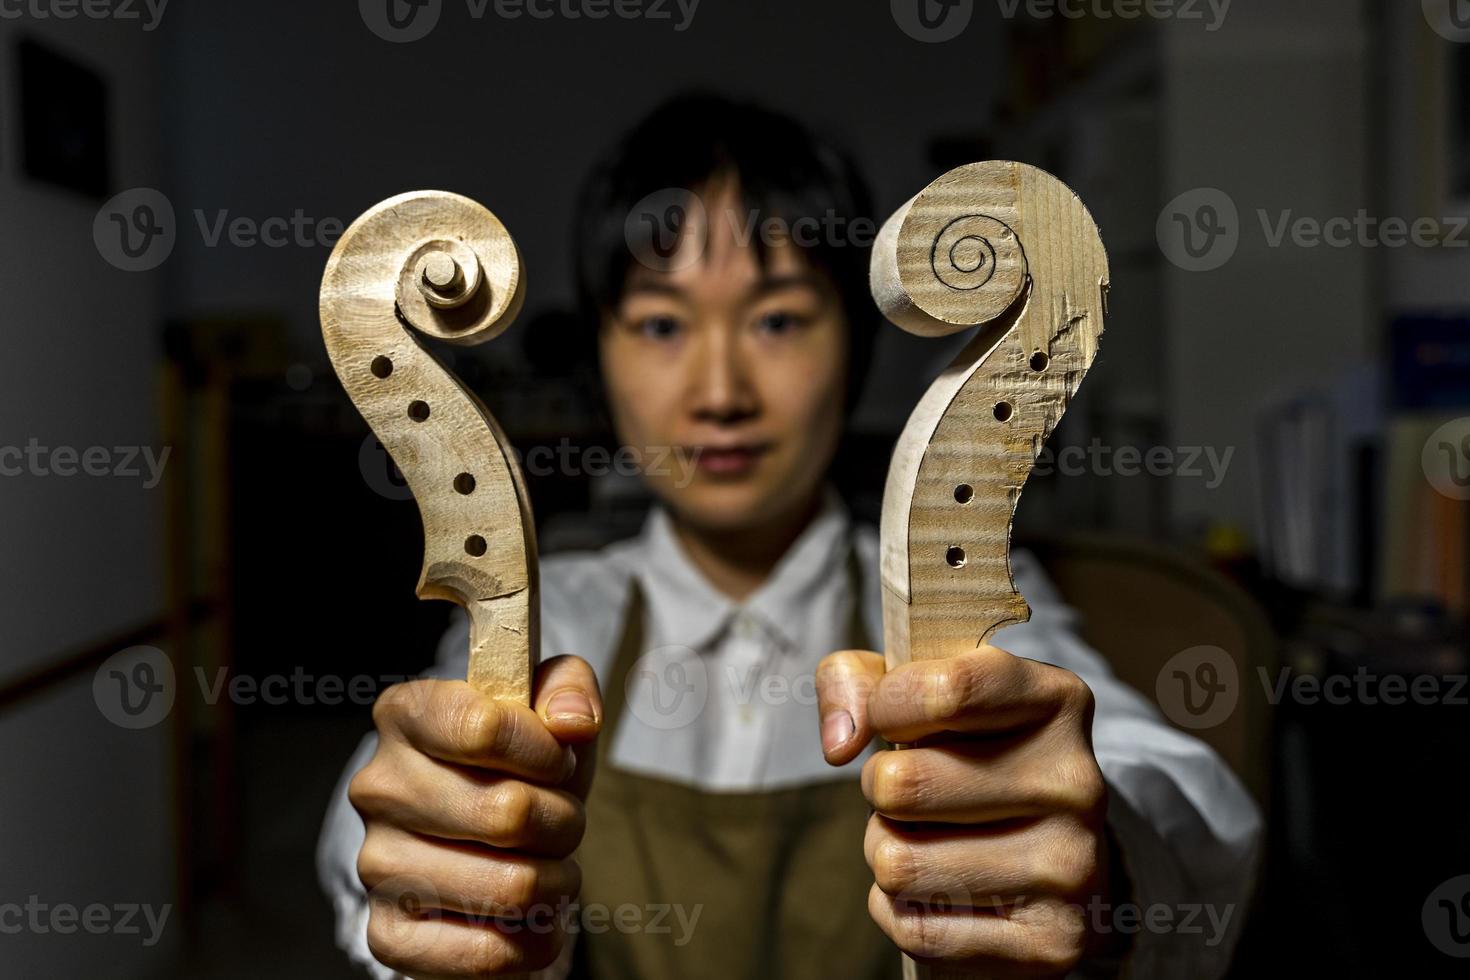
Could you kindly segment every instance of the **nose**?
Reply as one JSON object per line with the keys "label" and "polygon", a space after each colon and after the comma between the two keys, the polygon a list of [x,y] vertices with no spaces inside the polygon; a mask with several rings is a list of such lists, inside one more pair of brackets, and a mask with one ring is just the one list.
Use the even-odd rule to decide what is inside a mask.
{"label": "nose", "polygon": [[749,367],[734,330],[721,327],[713,327],[703,331],[691,372],[690,403],[694,417],[700,421],[724,425],[733,424],[758,414],[758,403],[749,373]]}

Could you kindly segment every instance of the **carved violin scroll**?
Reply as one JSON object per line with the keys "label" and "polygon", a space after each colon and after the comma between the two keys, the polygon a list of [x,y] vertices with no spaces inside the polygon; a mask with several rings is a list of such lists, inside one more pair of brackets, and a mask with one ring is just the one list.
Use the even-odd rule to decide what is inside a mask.
{"label": "carved violin scroll", "polygon": [[465,607],[471,623],[468,682],[488,695],[528,703],[538,641],[537,555],[532,516],[524,480],[506,437],[481,401],[429,352],[413,331],[461,346],[482,343],[504,332],[520,311],[525,292],[519,249],[500,221],[480,204],[458,195],[428,190],[397,196],[370,208],[347,229],[328,260],[321,287],[320,314],[324,340],[334,368],[350,398],[402,472],[416,500],[423,524],[425,556],[416,591],[421,598],[446,599]]}
{"label": "carved violin scroll", "polygon": [[[975,650],[1003,626],[1029,620],[1030,609],[1014,585],[1010,562],[1011,525],[1021,492],[1038,456],[1095,359],[1104,322],[1109,270],[1100,234],[1084,205],[1066,185],[1041,169],[1015,162],[983,162],[957,167],[932,182],[885,222],[875,242],[870,271],[871,292],[880,310],[898,326],[919,336],[940,337],[980,325],[975,336],[926,391],[902,431],[888,471],[880,529],[885,655],[889,669],[914,660],[948,657]],[[941,980],[969,975],[905,960],[905,977]]]}

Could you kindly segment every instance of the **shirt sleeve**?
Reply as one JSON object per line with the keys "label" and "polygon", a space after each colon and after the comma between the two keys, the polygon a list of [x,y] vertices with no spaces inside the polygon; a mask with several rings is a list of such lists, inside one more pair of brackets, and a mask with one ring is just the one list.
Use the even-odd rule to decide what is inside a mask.
{"label": "shirt sleeve", "polygon": [[[370,761],[377,748],[377,734],[368,734],[362,741],[347,765],[333,793],[319,839],[316,856],[319,881],[334,910],[336,943],[352,962],[376,980],[410,980],[374,959],[367,942],[368,896],[357,874],[357,857],[365,837],[363,821],[348,799],[347,790],[353,776]],[[456,610],[449,626],[439,644],[435,665],[424,676],[446,678],[463,677],[467,666],[468,620],[462,610]],[[531,980],[564,980],[570,973],[574,936],[569,935],[560,959],[548,969],[531,974]]]}
{"label": "shirt sleeve", "polygon": [[1205,743],[1170,726],[1143,696],[1114,675],[1103,658],[1084,643],[1074,630],[1075,613],[1064,605],[1032,556],[1017,552],[1013,559],[1016,584],[1032,608],[1032,621],[1000,630],[992,642],[1009,652],[1071,670],[1090,686],[1096,701],[1093,734],[1094,750],[1109,790],[1108,823],[1121,855],[1132,893],[1087,910],[1092,926],[1131,935],[1129,951],[1115,971],[1131,980],[1214,980],[1227,972],[1253,890],[1263,822],[1255,802],[1228,766]]}

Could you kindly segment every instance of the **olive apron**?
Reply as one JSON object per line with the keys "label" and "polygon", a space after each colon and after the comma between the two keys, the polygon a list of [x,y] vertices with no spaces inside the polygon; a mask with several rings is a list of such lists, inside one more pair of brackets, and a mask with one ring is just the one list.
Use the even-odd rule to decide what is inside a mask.
{"label": "olive apron", "polygon": [[[854,777],[768,792],[718,793],[618,769],[608,758],[626,705],[627,678],[643,651],[645,604],[635,577],[605,694],[605,719],[597,750],[597,771],[587,805],[587,833],[576,857],[583,869],[582,922],[576,942],[573,976],[593,980],[807,980],[832,976],[850,980],[886,980],[901,977],[900,956],[867,914],[867,897],[873,880],[861,847],[870,810]],[[861,617],[856,550],[848,555],[854,600],[849,635],[851,648],[870,649]],[[813,717],[812,738],[818,738],[818,723]]]}

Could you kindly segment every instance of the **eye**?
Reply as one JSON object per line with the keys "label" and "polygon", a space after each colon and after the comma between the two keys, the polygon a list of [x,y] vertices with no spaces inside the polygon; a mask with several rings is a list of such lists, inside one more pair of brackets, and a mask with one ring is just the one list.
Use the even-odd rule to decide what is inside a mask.
{"label": "eye", "polygon": [[797,316],[783,311],[765,313],[758,321],[758,328],[761,332],[776,335],[781,335],[790,332],[799,326],[801,321]]}
{"label": "eye", "polygon": [[680,323],[671,316],[658,315],[643,318],[638,325],[640,333],[646,337],[656,340],[670,340],[680,332]]}

